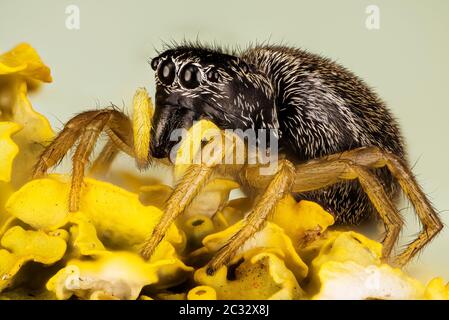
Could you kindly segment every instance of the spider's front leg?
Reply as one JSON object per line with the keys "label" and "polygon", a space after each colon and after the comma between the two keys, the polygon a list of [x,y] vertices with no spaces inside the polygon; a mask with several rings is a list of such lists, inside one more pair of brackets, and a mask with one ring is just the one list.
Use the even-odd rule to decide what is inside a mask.
{"label": "spider's front leg", "polygon": [[133,122],[124,114],[112,108],[84,112],[72,118],[58,135],[44,151],[35,166],[32,178],[38,178],[45,174],[47,170],[59,163],[73,145],[78,141],[77,147],[73,157],[73,165],[72,180],[69,198],[69,212],[78,211],[81,188],[86,165],[100,134],[105,131],[109,139],[92,167],[95,172],[106,171],[119,151],[124,152],[135,158],[140,168],[149,163],[149,134],[151,127],[149,122],[152,115],[152,106],[145,89],[139,89],[134,98],[134,111]]}
{"label": "spider's front leg", "polygon": [[[210,178],[216,168],[221,162],[226,153],[226,148],[221,139],[215,139],[207,144],[199,151],[201,154],[201,162],[198,164],[191,164],[177,184],[165,205],[163,216],[152,232],[151,236],[144,244],[141,251],[141,255],[148,260],[154,252],[156,248],[163,238],[168,229],[178,216],[183,213]],[[222,136],[227,139],[225,135]]]}

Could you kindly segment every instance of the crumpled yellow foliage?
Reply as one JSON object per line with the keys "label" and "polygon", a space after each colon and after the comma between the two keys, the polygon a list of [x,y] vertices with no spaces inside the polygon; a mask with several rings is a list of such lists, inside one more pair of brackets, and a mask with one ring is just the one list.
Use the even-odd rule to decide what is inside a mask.
{"label": "crumpled yellow foliage", "polygon": [[391,299],[395,300],[416,299],[423,299],[424,287],[420,282],[405,275],[401,270],[393,268],[386,264],[365,266],[353,261],[341,262],[333,261],[329,261],[322,265],[318,272],[318,276],[322,285],[318,294],[313,297],[313,299],[340,299],[362,300],[369,299]]}
{"label": "crumpled yellow foliage", "polygon": [[[309,201],[296,202],[292,196],[287,196],[280,202],[263,227],[237,251],[230,264],[221,268],[212,277],[206,274],[206,265],[213,255],[237,232],[244,222],[244,217],[251,209],[253,199],[246,198],[230,199],[231,191],[241,187],[234,181],[215,176],[203,189],[186,211],[169,230],[149,261],[144,261],[139,255],[139,249],[161,217],[164,204],[173,191],[172,187],[141,176],[122,177],[113,184],[86,177],[81,192],[80,211],[68,213],[69,175],[53,175],[30,182],[30,171],[43,147],[53,139],[54,133],[47,119],[34,111],[27,96],[29,84],[52,81],[49,69],[30,45],[22,44],[0,56],[0,299],[26,299],[32,296],[44,299],[139,299],[143,300],[160,299],[330,299],[449,299],[449,285],[436,277],[425,286],[399,270],[381,262],[382,245],[358,233],[328,230],[334,223],[334,218],[317,204]],[[200,121],[191,128],[176,154],[174,173],[174,183],[183,174],[201,146],[201,139],[211,139],[207,131],[218,128],[209,121]],[[140,89],[134,104],[135,112],[144,116],[140,123],[148,124],[151,117],[150,102],[144,89]],[[148,151],[149,128],[145,128],[138,153],[141,164]],[[34,260],[33,273],[22,266]],[[116,185],[126,185],[128,191]]]}
{"label": "crumpled yellow foliage", "polygon": [[5,249],[0,249],[0,291],[11,284],[14,276],[25,263],[29,261],[33,261],[45,264],[51,264],[61,259],[66,251],[66,242],[67,234],[65,230],[58,230],[51,234],[47,234],[41,231],[27,231],[19,226],[14,226],[5,233],[2,238],[0,244]]}
{"label": "crumpled yellow foliage", "polygon": [[[149,230],[152,230],[162,215],[162,211],[156,207],[143,205],[139,202],[137,194],[132,193],[108,183],[86,178],[80,201],[80,210],[93,224],[97,232],[104,241],[115,247],[136,248],[146,240]],[[67,206],[70,187],[70,176],[51,175],[46,178],[31,181],[10,197],[6,205],[7,212],[36,229],[41,230],[52,230],[62,227],[72,219]],[[165,239],[174,245],[182,247],[184,243],[183,234],[173,225],[167,233]]]}
{"label": "crumpled yellow foliage", "polygon": [[55,292],[57,299],[67,299],[74,295],[80,298],[97,300],[98,299],[137,299],[143,287],[158,282],[158,263],[148,263],[135,253],[123,252],[110,252],[106,251],[102,254],[97,256],[95,260],[91,261],[73,260],[69,261],[66,266],[50,279],[47,284],[47,290]]}
{"label": "crumpled yellow foliage", "polygon": [[[256,249],[250,251],[243,255],[243,262],[234,269],[235,279],[227,280],[228,267],[223,267],[216,272],[213,276],[208,276],[205,268],[198,269],[195,273],[194,279],[199,284],[213,288],[215,291],[218,299],[237,299],[242,300],[265,299],[283,300],[290,299],[298,299],[302,297],[303,293],[293,273],[288,269],[283,261],[277,255],[266,252],[262,249]],[[213,293],[208,293],[209,298],[213,297]]]}
{"label": "crumpled yellow foliage", "polygon": [[[256,248],[263,248],[265,252],[275,254],[284,261],[286,266],[294,273],[297,279],[301,280],[305,278],[308,272],[308,268],[297,253],[290,238],[285,233],[283,229],[276,225],[270,222],[267,222],[264,228],[258,232],[243,245],[236,253],[231,263],[236,262],[248,251],[250,251]],[[203,239],[203,243],[209,252],[213,253],[220,249],[242,226],[242,221],[222,231],[209,235]]]}
{"label": "crumpled yellow foliage", "polygon": [[[110,252],[108,248],[127,250],[128,254],[136,255],[141,245],[153,228],[162,214],[161,210],[155,207],[142,205],[138,200],[138,195],[124,190],[108,183],[86,178],[80,204],[80,211],[75,213],[68,213],[67,204],[70,181],[68,176],[52,175],[47,178],[31,181],[10,197],[6,209],[10,214],[28,225],[41,232],[49,232],[70,225],[70,238],[71,250],[67,257],[78,258],[84,256],[101,257]],[[157,280],[150,282],[159,287],[169,286],[182,280],[192,269],[184,264],[179,258],[176,249],[182,250],[185,244],[184,234],[174,224],[169,230],[165,238],[147,264],[153,268]]]}

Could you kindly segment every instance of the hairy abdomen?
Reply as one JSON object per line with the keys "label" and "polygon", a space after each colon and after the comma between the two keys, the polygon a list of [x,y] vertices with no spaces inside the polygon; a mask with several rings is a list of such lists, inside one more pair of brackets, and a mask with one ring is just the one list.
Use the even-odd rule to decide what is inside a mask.
{"label": "hairy abdomen", "polygon": [[[279,144],[280,152],[297,163],[364,146],[375,146],[394,153],[402,158],[406,157],[398,124],[386,106],[370,88],[350,71],[330,60],[301,50],[277,46],[251,48],[243,53],[243,58],[256,66],[268,75],[276,93],[276,100],[281,136]],[[338,223],[358,223],[375,212],[368,198],[357,181],[351,181],[337,184],[322,190],[300,194],[298,198],[313,200],[319,203],[334,214]],[[395,199],[399,189],[396,182],[385,168],[375,170],[388,194]]]}

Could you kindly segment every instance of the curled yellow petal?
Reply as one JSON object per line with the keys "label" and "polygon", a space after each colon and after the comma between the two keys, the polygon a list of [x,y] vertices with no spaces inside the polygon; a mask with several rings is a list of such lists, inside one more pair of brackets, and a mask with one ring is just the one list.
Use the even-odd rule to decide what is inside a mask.
{"label": "curled yellow petal", "polygon": [[253,250],[244,257],[237,266],[232,267],[233,269],[231,277],[232,280],[228,280],[230,270],[226,267],[222,267],[212,276],[207,275],[206,268],[202,268],[196,271],[194,277],[196,283],[213,288],[215,291],[218,299],[226,300],[233,299],[237,300],[274,299],[298,299],[303,295],[303,291],[299,286],[292,272],[287,268],[282,260],[276,255],[258,250]]}
{"label": "curled yellow petal", "polygon": [[155,266],[146,262],[138,255],[126,252],[116,252],[112,253],[107,253],[92,261],[72,260],[68,262],[66,267],[62,269],[47,282],[47,289],[55,293],[58,299],[67,299],[74,295],[80,298],[87,299],[97,299],[102,296],[104,297],[122,299],[137,299],[143,287],[157,282],[158,278]]}
{"label": "curled yellow petal", "polygon": [[58,230],[61,232],[49,235],[41,231],[27,231],[19,226],[14,226],[5,233],[0,242],[5,249],[0,249],[0,291],[11,284],[15,275],[27,261],[33,261],[45,264],[51,264],[62,259],[66,249],[66,230]]}
{"label": "curled yellow petal", "polygon": [[144,168],[148,163],[150,142],[151,122],[153,116],[154,110],[151,100],[146,89],[144,88],[139,88],[136,92],[133,99],[133,127],[134,147],[134,151],[137,164],[140,168]]}
{"label": "curled yellow petal", "polygon": [[303,200],[298,202],[290,195],[280,201],[276,207],[275,211],[270,220],[284,229],[287,235],[291,238],[295,248],[301,248],[306,246],[318,237],[330,226],[334,223],[334,219],[332,215],[327,212],[318,204],[310,201]]}
{"label": "curled yellow petal", "polygon": [[239,188],[239,184],[234,181],[227,179],[216,178],[216,179],[211,180],[195,198],[190,205],[186,210],[183,215],[184,218],[199,214],[203,215],[212,216],[228,202],[230,193],[233,189]]}
{"label": "curled yellow petal", "polygon": [[97,234],[95,227],[88,219],[84,214],[80,213],[74,213],[70,218],[70,222],[75,223],[70,229],[71,237],[71,241],[72,245],[76,252],[74,252],[74,256],[91,255],[97,254],[105,249],[103,243],[98,239]]}
{"label": "curled yellow petal", "polygon": [[[104,244],[108,244],[116,248],[128,248],[140,246],[147,238],[162,215],[162,211],[155,207],[142,205],[138,199],[138,195],[127,191],[108,183],[86,178],[80,201],[80,210],[95,227],[98,236]],[[49,177],[31,181],[11,196],[6,205],[6,209],[9,213],[35,228],[41,230],[50,230],[61,227],[69,221],[68,205],[68,198],[70,187],[70,178],[65,176],[53,175]],[[166,234],[166,240],[181,248],[184,244],[185,239],[182,233],[173,225]]]}
{"label": "curled yellow petal", "polygon": [[14,80],[7,84],[6,88],[0,88],[0,98],[10,102],[2,105],[0,102],[0,121],[11,121],[20,125],[23,128],[11,138],[17,145],[20,151],[17,155],[14,161],[13,168],[12,183],[17,188],[30,179],[33,167],[46,145],[50,143],[55,135],[48,120],[43,116],[34,110],[27,96],[27,83],[24,81]]}
{"label": "curled yellow petal", "polygon": [[51,82],[52,78],[50,73],[50,69],[45,65],[35,50],[28,43],[21,43],[11,50],[1,55],[0,56],[0,75],[13,74],[24,76],[24,77],[45,82]]}
{"label": "curled yellow petal", "polygon": [[173,190],[170,186],[163,184],[153,184],[146,186],[142,186],[139,191],[139,198],[141,202],[145,205],[151,205],[156,207],[162,209],[171,194]]}
{"label": "curled yellow petal", "polygon": [[16,255],[22,257],[44,264],[51,264],[61,259],[65,252],[66,248],[66,241],[64,240],[66,231],[64,230],[59,230],[60,232],[54,235],[48,235],[41,231],[24,230],[21,226],[15,226],[8,230],[1,239],[1,245]]}
{"label": "curled yellow petal", "polygon": [[21,129],[21,126],[15,123],[11,122],[0,122],[0,182],[9,182],[11,178],[12,168],[13,162],[15,158],[19,151],[18,147],[11,138],[11,135],[15,133]]}
{"label": "curled yellow petal", "polygon": [[[381,258],[382,246],[381,244],[355,232],[345,232],[333,231],[327,233],[325,239],[320,239],[310,244],[312,251],[316,255],[312,260],[309,256],[307,260],[311,259],[310,266],[310,289],[312,292],[317,290],[321,285],[319,271],[329,262],[336,263],[352,262],[363,268],[373,265],[378,266],[381,264]],[[309,249],[305,247],[305,252]]]}
{"label": "curled yellow petal", "polygon": [[[289,237],[287,237],[283,229],[272,223],[268,222],[263,229],[259,231],[252,237],[245,242],[235,254],[233,261],[237,261],[245,252],[258,248],[262,248],[267,252],[275,253],[282,259],[285,261],[285,265],[294,273],[298,280],[304,279],[308,271],[307,265],[303,262],[295,250]],[[237,232],[241,229],[243,221],[241,221],[220,232],[212,234],[203,239],[203,245],[211,252],[216,252]]]}

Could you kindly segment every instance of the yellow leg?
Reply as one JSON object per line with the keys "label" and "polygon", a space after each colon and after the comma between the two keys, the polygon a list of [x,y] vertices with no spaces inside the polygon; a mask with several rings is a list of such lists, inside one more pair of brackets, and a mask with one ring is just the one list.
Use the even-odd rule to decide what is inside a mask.
{"label": "yellow leg", "polygon": [[278,171],[273,177],[259,201],[256,204],[253,210],[249,213],[245,219],[243,227],[230,239],[226,245],[221,248],[209,263],[207,269],[207,273],[211,275],[222,266],[228,263],[235,253],[243,244],[247,240],[259,230],[261,229],[268,216],[273,210],[278,202],[290,192],[294,181],[295,171],[295,167],[287,160],[281,160],[279,163]]}

